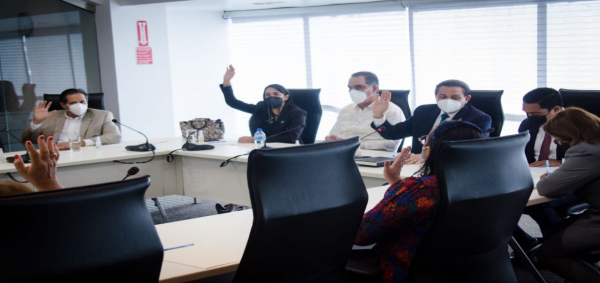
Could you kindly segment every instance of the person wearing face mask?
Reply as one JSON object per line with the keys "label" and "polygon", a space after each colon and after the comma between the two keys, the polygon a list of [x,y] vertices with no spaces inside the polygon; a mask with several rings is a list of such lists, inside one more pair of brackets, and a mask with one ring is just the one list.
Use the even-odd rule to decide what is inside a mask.
{"label": "person wearing face mask", "polygon": [[[352,75],[348,82],[349,94],[353,102],[341,109],[336,122],[331,130],[329,135],[325,137],[325,141],[333,141],[357,136],[361,137],[368,136],[361,140],[361,149],[367,149],[393,151],[397,149],[399,143],[399,139],[393,140],[386,140],[377,134],[367,136],[375,131],[369,127],[373,120],[373,112],[374,102],[378,100],[379,82],[377,77],[374,73],[368,72],[357,72]],[[391,104],[385,112],[386,117],[393,123],[398,123],[405,120],[404,114],[398,106]],[[385,90],[384,93],[390,93]]]}
{"label": "person wearing face mask", "polygon": [[416,108],[412,117],[404,122],[398,123],[392,123],[384,113],[390,107],[391,94],[382,94],[378,101],[374,102],[373,115],[374,120],[371,127],[379,132],[381,136],[387,139],[399,139],[412,136],[412,156],[408,159],[407,164],[414,164],[423,162],[421,155],[422,145],[418,138],[428,135],[434,129],[443,122],[452,120],[459,121],[466,121],[474,124],[484,131],[485,137],[489,137],[489,133],[491,126],[491,117],[483,112],[466,103],[471,99],[469,86],[464,82],[457,80],[447,80],[438,84],[435,89],[435,92],[437,104],[432,104],[422,105]]}
{"label": "person wearing face mask", "polygon": [[119,130],[112,121],[114,118],[112,113],[108,111],[93,109],[89,109],[87,103],[87,93],[80,89],[67,89],[60,94],[61,105],[65,110],[58,110],[49,111],[52,102],[42,102],[34,107],[34,119],[24,130],[21,137],[24,142],[28,140],[32,142],[36,142],[39,135],[59,137],[56,141],[59,149],[69,149],[69,140],[80,137],[82,146],[91,146],[95,145],[95,138],[99,136],[102,144],[112,144],[121,142],[121,135]]}
{"label": "person wearing face mask", "polygon": [[[235,74],[235,70],[233,66],[229,65],[224,76],[224,80],[220,87],[226,102],[229,106],[235,109],[252,114],[249,122],[250,136],[242,136],[237,141],[241,143],[254,143],[253,136],[257,129],[261,128],[267,137],[267,142],[296,143],[297,139],[301,141],[301,134],[306,123],[306,119],[307,113],[295,105],[288,90],[282,86],[277,84],[270,85],[265,88],[263,94],[263,100],[255,104],[247,104],[235,98],[231,84],[231,80]],[[288,130],[292,131],[276,136],[272,136]]]}
{"label": "person wearing face mask", "polygon": [[529,130],[530,134],[530,139],[525,149],[525,153],[528,161],[531,167],[544,167],[547,159],[551,167],[556,167],[561,165],[561,161],[564,157],[566,150],[570,147],[566,144],[560,145],[555,144],[551,136],[543,130],[543,125],[550,119],[563,109],[563,104],[561,95],[557,90],[550,88],[537,88],[527,93],[523,98],[523,110],[528,117],[520,124],[518,131],[521,132]]}
{"label": "person wearing face mask", "polygon": [[[543,127],[546,122],[554,117],[563,110],[563,104],[561,95],[557,90],[550,88],[537,88],[524,95],[523,100],[523,111],[527,114],[527,118],[520,124],[518,132],[530,131],[530,138],[525,148],[525,154],[531,167],[545,167],[547,159],[551,167],[557,167],[561,165],[566,152],[569,148],[568,144],[557,144],[550,134],[545,132]],[[539,226],[542,233],[545,237],[551,226],[560,221],[568,215],[567,211],[571,206],[582,203],[576,196],[569,196],[540,204],[526,207],[523,213],[531,216]],[[518,227],[514,234],[516,240],[526,252],[532,253],[538,248],[540,244],[539,240],[531,236]]]}

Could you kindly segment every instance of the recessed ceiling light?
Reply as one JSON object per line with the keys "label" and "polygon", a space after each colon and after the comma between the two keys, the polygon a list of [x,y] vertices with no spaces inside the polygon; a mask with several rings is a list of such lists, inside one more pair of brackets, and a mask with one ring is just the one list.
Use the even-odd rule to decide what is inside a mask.
{"label": "recessed ceiling light", "polygon": [[268,2],[260,2],[252,3],[255,5],[270,5],[277,4],[286,3],[283,1],[272,1]]}

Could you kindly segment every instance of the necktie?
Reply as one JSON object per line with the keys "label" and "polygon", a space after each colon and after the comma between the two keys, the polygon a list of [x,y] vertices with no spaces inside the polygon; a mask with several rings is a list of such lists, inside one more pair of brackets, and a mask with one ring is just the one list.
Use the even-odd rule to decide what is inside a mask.
{"label": "necktie", "polygon": [[550,147],[551,137],[548,133],[545,133],[545,135],[540,149],[540,153],[537,161],[548,160],[549,156]]}
{"label": "necktie", "polygon": [[441,118],[440,123],[445,121],[445,120],[449,118],[449,115],[447,113],[443,113],[441,116]]}

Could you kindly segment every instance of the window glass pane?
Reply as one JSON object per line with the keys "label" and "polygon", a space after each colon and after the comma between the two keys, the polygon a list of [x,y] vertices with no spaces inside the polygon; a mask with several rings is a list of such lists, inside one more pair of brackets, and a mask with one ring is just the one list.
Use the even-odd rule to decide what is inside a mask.
{"label": "window glass pane", "polygon": [[600,89],[600,1],[584,1],[582,2],[572,2],[550,3],[547,8],[548,38],[548,70],[548,86],[553,88],[590,89]]}
{"label": "window glass pane", "polygon": [[[302,18],[284,19],[245,22],[241,21],[233,21],[231,31],[231,45],[232,61],[236,71],[236,75],[232,83],[236,97],[247,103],[256,103],[262,100],[263,90],[268,84],[280,84],[287,88],[306,88],[306,81],[304,27]],[[250,135],[247,125],[250,115],[237,111],[238,128],[234,130],[241,135]]]}
{"label": "window glass pane", "polygon": [[[32,119],[33,105],[43,99],[43,94],[58,94],[68,88],[81,88],[91,93],[101,92],[100,83],[95,21],[92,13],[61,1],[33,0],[3,0],[0,16],[0,91],[3,103],[0,108],[0,128],[7,128],[15,135],[20,137],[22,131]],[[0,134],[0,138],[4,144],[4,151],[24,150],[23,146],[13,138],[5,134]],[[36,88],[28,87],[30,79]],[[34,89],[24,93],[22,89]],[[28,70],[31,71],[31,78],[28,77]],[[26,63],[27,58],[29,62],[29,69]],[[25,33],[25,42],[22,40]]]}
{"label": "window glass pane", "polygon": [[504,89],[503,104],[504,112],[508,114],[522,114],[521,106],[522,96],[530,90],[537,87],[537,5],[507,5],[494,7],[450,9],[415,11],[414,20],[415,91],[417,96],[417,105],[435,103],[434,93],[436,84],[447,79],[458,79],[466,82],[473,90],[487,90]]}

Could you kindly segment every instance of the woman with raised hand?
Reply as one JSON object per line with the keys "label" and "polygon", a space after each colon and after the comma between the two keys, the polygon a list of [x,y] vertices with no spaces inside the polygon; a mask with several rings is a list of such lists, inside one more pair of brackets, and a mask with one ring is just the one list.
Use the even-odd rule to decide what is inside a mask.
{"label": "woman with raised hand", "polygon": [[[262,100],[256,104],[250,104],[242,102],[235,97],[231,85],[231,81],[235,74],[235,70],[233,66],[229,65],[224,76],[224,80],[220,87],[222,91],[226,102],[229,106],[238,110],[252,114],[249,122],[250,136],[242,136],[237,141],[241,143],[254,143],[253,135],[260,127],[267,137],[267,142],[295,143],[300,140],[300,136],[306,123],[306,112],[295,105],[288,90],[282,86],[277,84],[272,84],[265,87],[262,96]],[[288,130],[291,130],[284,134],[273,136]]]}
{"label": "woman with raised hand", "polygon": [[372,209],[365,213],[355,244],[361,246],[376,244],[366,255],[353,254],[353,259],[368,262],[378,267],[383,273],[382,282],[407,282],[408,269],[434,217],[434,212],[437,207],[439,199],[438,183],[435,175],[437,171],[435,163],[437,150],[441,143],[447,141],[468,140],[484,138],[484,134],[481,129],[472,123],[461,121],[448,121],[442,123],[433,131],[429,134],[424,143],[423,152],[425,160],[419,172],[417,172],[418,176],[401,179],[400,173],[410,156],[411,147],[404,148],[392,164],[386,161],[384,165],[384,176],[390,185],[381,201]]}

